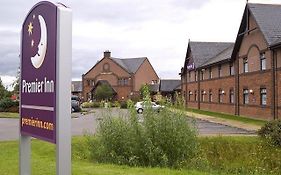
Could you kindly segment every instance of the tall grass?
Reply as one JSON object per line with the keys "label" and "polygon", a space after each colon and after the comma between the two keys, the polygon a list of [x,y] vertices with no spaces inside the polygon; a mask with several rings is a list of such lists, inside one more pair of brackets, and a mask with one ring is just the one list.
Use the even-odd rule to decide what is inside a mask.
{"label": "tall grass", "polygon": [[144,101],[145,107],[143,115],[138,115],[135,110],[132,102],[127,103],[130,111],[128,116],[112,116],[110,112],[105,113],[102,120],[99,125],[97,133],[95,137],[89,137],[89,140],[91,152],[91,158],[98,162],[120,164],[134,166],[146,166],[153,167],[157,166],[162,167],[173,167],[177,168],[185,166],[188,162],[195,161],[199,151],[197,136],[197,132],[194,127],[182,112],[172,112],[164,108],[158,112],[154,111],[151,106],[150,99],[144,96]]}

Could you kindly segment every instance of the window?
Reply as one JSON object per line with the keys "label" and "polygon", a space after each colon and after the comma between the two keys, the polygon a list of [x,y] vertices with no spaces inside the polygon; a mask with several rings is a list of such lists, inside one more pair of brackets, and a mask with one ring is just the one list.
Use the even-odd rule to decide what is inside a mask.
{"label": "window", "polygon": [[91,80],[87,80],[87,85],[90,86],[91,86]]}
{"label": "window", "polygon": [[119,78],[118,81],[118,85],[119,85],[123,86],[128,85],[128,78]]}
{"label": "window", "polygon": [[[158,82],[158,80],[152,80],[151,84],[157,84]],[[128,83],[128,78],[127,81]]]}
{"label": "window", "polygon": [[249,90],[248,89],[244,89],[243,92],[243,104],[249,104]]}
{"label": "window", "polygon": [[218,95],[218,102],[221,103],[223,102],[223,92],[220,88]]}
{"label": "window", "polygon": [[243,72],[245,73],[249,72],[248,64],[248,60],[249,59],[245,58],[243,60]]}
{"label": "window", "polygon": [[195,72],[195,81],[197,81],[197,72],[195,70],[194,74]]}
{"label": "window", "polygon": [[189,83],[191,80],[191,71],[188,72],[189,78]]}
{"label": "window", "polygon": [[234,90],[232,89],[230,89],[229,96],[229,100],[231,101],[229,101],[232,105],[234,102]]}
{"label": "window", "polygon": [[230,74],[230,75],[234,75],[234,67],[233,63],[231,63],[229,68]]}
{"label": "window", "polygon": [[201,80],[204,80],[204,70],[202,68],[201,73]]}
{"label": "window", "polygon": [[201,101],[204,102],[205,100],[205,91],[203,89],[201,92]]}
{"label": "window", "polygon": [[221,65],[219,65],[218,68],[218,77],[221,77],[222,73]]}
{"label": "window", "polygon": [[260,69],[262,70],[266,70],[266,62],[265,53],[261,53],[260,56]]}
{"label": "window", "polygon": [[191,101],[191,97],[192,93],[193,92],[189,91],[188,96],[188,100]]}
{"label": "window", "polygon": [[195,91],[194,96],[194,101],[197,101],[197,91]]}
{"label": "window", "polygon": [[266,93],[266,88],[261,88],[260,91],[260,96],[261,100],[260,98],[261,105],[266,105],[267,103],[266,102],[267,98]]}
{"label": "window", "polygon": [[210,66],[209,71],[209,79],[212,79],[213,77],[212,72],[212,68]]}
{"label": "window", "polygon": [[213,101],[212,90],[209,90],[209,102],[212,102]]}

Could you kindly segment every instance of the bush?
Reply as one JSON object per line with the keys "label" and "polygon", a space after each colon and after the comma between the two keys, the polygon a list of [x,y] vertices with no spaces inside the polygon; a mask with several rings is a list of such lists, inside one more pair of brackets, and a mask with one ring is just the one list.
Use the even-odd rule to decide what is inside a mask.
{"label": "bush", "polygon": [[262,136],[260,137],[264,138],[274,145],[277,146],[281,147],[281,120],[274,120],[266,123],[258,132],[259,136]]}
{"label": "bush", "polygon": [[97,102],[85,102],[81,104],[81,107],[84,108],[99,108],[101,105],[101,103]]}
{"label": "bush", "polygon": [[[0,100],[0,111],[5,112],[16,112],[18,110],[19,103],[18,101],[14,101],[9,98],[4,98]],[[11,109],[12,111],[9,110]],[[15,110],[16,108],[17,110]]]}
{"label": "bush", "polygon": [[187,162],[193,161],[198,152],[198,144],[196,134],[196,130],[190,126],[188,120],[183,113],[174,113],[167,109],[165,109],[159,113],[156,112],[149,108],[144,111],[143,116],[143,122],[139,122],[139,117],[134,109],[131,101],[127,101],[130,106],[130,116],[116,117],[111,116],[111,113],[106,113],[99,125],[96,136],[91,139],[88,139],[91,153],[91,158],[96,162],[122,164],[133,166],[150,166],[173,167],[177,168],[185,166]]}
{"label": "bush", "polygon": [[114,101],[116,102],[111,103],[111,107],[120,107],[120,103],[118,101]]}
{"label": "bush", "polygon": [[127,109],[127,103],[125,101],[121,101],[123,102],[120,102],[120,108],[123,109]]}

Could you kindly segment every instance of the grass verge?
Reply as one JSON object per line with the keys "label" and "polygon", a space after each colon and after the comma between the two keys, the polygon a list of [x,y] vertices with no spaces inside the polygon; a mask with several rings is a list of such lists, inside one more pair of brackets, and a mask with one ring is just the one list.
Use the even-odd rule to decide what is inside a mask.
{"label": "grass verge", "polygon": [[221,118],[231,120],[238,121],[243,123],[256,125],[259,126],[263,126],[267,121],[264,120],[254,119],[246,117],[239,116],[228,114],[215,112],[207,111],[196,109],[194,109],[188,108],[187,111],[199,114],[207,115],[209,116]]}
{"label": "grass verge", "polygon": [[5,112],[0,112],[0,118],[19,118],[19,113]]}
{"label": "grass verge", "polygon": [[[254,174],[255,175],[277,175],[281,174],[281,156],[281,148],[271,146],[265,143],[258,137],[205,137],[199,138],[202,152],[206,157],[210,165],[204,169],[192,170],[185,169],[177,170],[165,168],[154,168],[132,167],[107,164],[101,164],[89,161],[88,157],[89,153],[88,145],[85,137],[76,137],[72,139],[72,174],[77,175],[89,175],[93,174],[98,175],[130,175],[182,175],[186,174],[191,175],[214,175],[216,174],[231,175],[237,174],[242,175]],[[50,174],[55,175],[55,145],[45,142],[37,140],[32,140],[32,174],[41,175]],[[11,175],[18,174],[18,141],[10,141],[8,142],[0,142],[0,175]]]}
{"label": "grass verge", "polygon": [[[210,173],[193,170],[176,170],[165,168],[148,168],[136,167],[120,166],[108,164],[102,164],[91,162],[86,158],[88,153],[86,141],[83,137],[75,137],[72,141],[72,174],[75,175],[122,175],[176,175],[182,175],[186,174],[193,175],[206,175]],[[41,175],[55,175],[55,145],[45,142],[37,140],[32,140],[32,174]],[[15,141],[11,141],[7,142],[0,142],[0,175],[13,175],[18,174],[18,147],[19,142]]]}

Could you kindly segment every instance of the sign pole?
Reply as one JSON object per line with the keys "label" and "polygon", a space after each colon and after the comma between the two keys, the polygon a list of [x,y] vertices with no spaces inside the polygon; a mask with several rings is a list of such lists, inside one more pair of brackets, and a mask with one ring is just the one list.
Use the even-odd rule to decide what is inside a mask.
{"label": "sign pole", "polygon": [[31,168],[30,164],[31,156],[31,137],[29,136],[21,135],[20,133],[20,154],[19,158],[20,163],[19,167],[20,175],[30,175],[31,173]]}
{"label": "sign pole", "polygon": [[71,110],[71,106],[70,102],[71,98],[71,80],[72,48],[72,15],[70,9],[58,7],[57,16],[57,52],[57,75],[57,83],[56,90],[59,94],[56,99],[57,103],[57,116],[56,121],[57,125],[56,136],[57,140],[56,147],[56,157],[57,175],[71,175]]}

